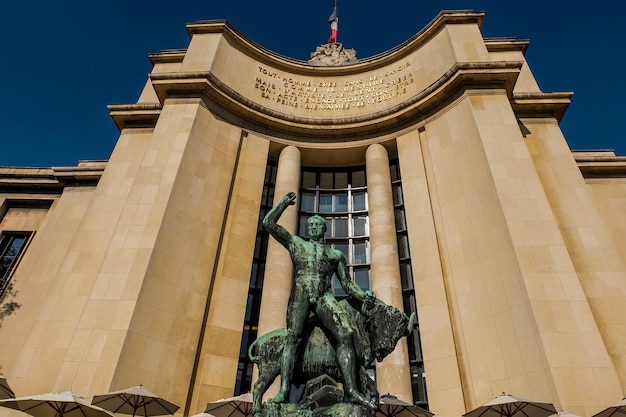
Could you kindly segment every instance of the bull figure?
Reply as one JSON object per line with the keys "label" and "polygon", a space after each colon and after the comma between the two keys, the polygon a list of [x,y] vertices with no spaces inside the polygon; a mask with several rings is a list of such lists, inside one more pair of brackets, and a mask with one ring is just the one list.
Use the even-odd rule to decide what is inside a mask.
{"label": "bull figure", "polygon": [[[376,360],[380,362],[394,350],[397,343],[401,338],[410,335],[416,326],[414,312],[410,317],[395,307],[389,306],[376,298],[369,302],[359,303],[353,300],[343,300],[339,304],[344,309],[352,327],[355,331],[353,336],[356,356],[358,364],[357,375],[359,391],[377,404],[379,396],[375,383],[367,373],[366,369]],[[293,374],[293,384],[298,386],[324,374],[339,381],[340,375],[336,360],[336,356],[331,337],[314,317],[307,323],[302,347],[299,351]],[[259,373],[253,391],[253,412],[256,417],[262,416],[262,397],[269,387],[280,373],[281,359],[288,332],[286,328],[280,328],[258,337],[249,348],[248,355],[251,361],[257,364]]]}

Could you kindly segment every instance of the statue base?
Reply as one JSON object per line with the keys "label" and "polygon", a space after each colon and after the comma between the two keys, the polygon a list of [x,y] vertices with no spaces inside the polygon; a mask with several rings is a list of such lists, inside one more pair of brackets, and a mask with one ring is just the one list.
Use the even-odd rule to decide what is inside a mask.
{"label": "statue base", "polygon": [[359,405],[347,403],[340,403],[327,407],[321,407],[314,410],[306,409],[297,404],[292,404],[288,403],[282,404],[267,403],[265,406],[263,417],[374,417],[375,412],[369,408]]}
{"label": "statue base", "polygon": [[264,411],[263,416],[266,417],[313,417],[313,413],[311,410],[302,408],[299,404],[285,403],[266,403],[264,407]]}
{"label": "statue base", "polygon": [[329,407],[316,409],[313,413],[313,417],[374,417],[375,412],[369,408],[360,405],[347,403],[340,403]]}

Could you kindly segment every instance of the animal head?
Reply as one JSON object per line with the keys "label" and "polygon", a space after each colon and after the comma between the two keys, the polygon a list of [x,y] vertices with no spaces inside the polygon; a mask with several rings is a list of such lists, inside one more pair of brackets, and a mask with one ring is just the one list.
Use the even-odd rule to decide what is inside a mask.
{"label": "animal head", "polygon": [[369,332],[371,348],[377,361],[381,361],[393,351],[401,338],[410,335],[415,328],[415,313],[408,316],[397,308],[385,304],[378,299],[373,306],[368,308],[364,308],[363,312],[366,316],[370,324]]}

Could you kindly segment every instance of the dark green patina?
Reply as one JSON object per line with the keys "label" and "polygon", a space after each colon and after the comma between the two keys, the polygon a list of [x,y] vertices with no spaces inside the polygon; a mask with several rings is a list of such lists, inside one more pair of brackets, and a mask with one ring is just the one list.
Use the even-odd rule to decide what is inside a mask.
{"label": "dark green patina", "polygon": [[[378,407],[378,393],[374,382],[365,371],[375,358],[380,361],[393,351],[398,340],[413,331],[415,319],[377,299],[372,292],[363,290],[351,280],[344,256],[341,252],[323,244],[326,221],[318,215],[308,219],[309,241],[291,234],[277,222],[284,211],[297,200],[294,192],[285,195],[268,213],[263,220],[264,227],[290,254],[294,268],[294,281],[287,311],[287,327],[275,330],[259,337],[250,348],[249,356],[259,367],[259,377],[254,387],[254,416],[262,416],[262,396],[277,376],[281,376],[280,392],[265,406],[265,417],[341,415],[370,416]],[[340,302],[333,296],[331,284],[334,274],[350,298]],[[305,385],[303,396],[297,404],[289,404],[291,385]]]}

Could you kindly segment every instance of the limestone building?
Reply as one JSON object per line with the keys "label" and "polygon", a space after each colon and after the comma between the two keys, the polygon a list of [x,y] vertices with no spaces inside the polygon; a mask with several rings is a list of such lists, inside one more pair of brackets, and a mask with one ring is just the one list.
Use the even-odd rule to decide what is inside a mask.
{"label": "limestone building", "polygon": [[48,169],[0,168],[1,289],[0,369],[19,396],[72,389],[85,397],[141,384],[182,407],[178,414],[191,415],[203,411],[206,402],[248,391],[253,373],[244,351],[256,335],[284,325],[292,268],[287,253],[261,231],[259,219],[284,193],[297,190],[299,204],[286,212],[280,222],[293,232],[303,234],[302,223],[315,212],[328,218],[327,243],[345,252],[354,279],[388,303],[419,314],[419,331],[374,370],[380,391],[426,406],[444,417],[458,417],[503,392],[555,404],[559,410],[589,417],[624,397],[626,383],[626,160],[609,151],[571,152],[558,125],[572,94],[540,90],[524,58],[527,42],[510,38],[484,39],[481,34],[482,12],[443,12],[412,38],[388,52],[345,65],[321,66],[280,56],[255,44],[223,20],[188,24],[189,48],[150,55],[154,67],[137,103],[109,107],[121,135],[109,160]]}

